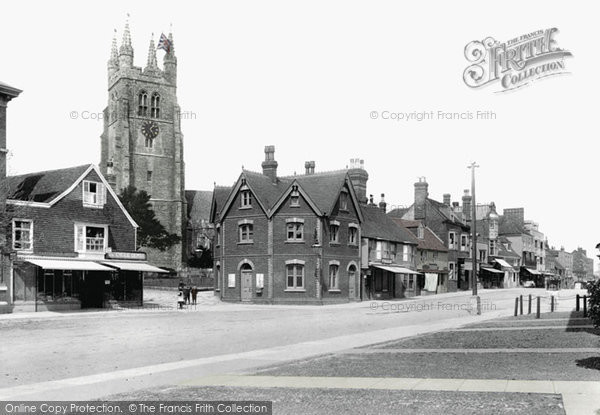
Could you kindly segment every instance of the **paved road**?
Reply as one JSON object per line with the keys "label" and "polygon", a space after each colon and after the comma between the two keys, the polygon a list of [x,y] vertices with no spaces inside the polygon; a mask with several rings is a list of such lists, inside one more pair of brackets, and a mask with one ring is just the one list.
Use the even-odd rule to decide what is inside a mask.
{"label": "paved road", "polygon": [[[373,332],[373,342],[380,338],[377,333],[392,329],[400,335],[424,331],[429,327],[452,326],[469,323],[482,319],[511,314],[514,307],[514,299],[519,293],[541,295],[547,294],[542,290],[509,289],[505,290],[482,290],[481,296],[484,307],[484,316],[474,316],[467,310],[470,299],[469,293],[456,293],[422,298],[413,301],[391,302],[365,302],[322,307],[318,306],[265,306],[230,304],[203,304],[194,311],[139,311],[82,313],[65,315],[13,316],[0,318],[3,363],[0,368],[0,391],[17,386],[95,375],[102,376],[124,370],[181,362],[181,366],[171,366],[179,372],[172,375],[174,379],[188,377],[200,359],[226,355],[232,355],[353,335],[361,335],[361,343]],[[99,397],[109,391],[99,387],[94,396]],[[187,371],[186,361],[192,361]]]}

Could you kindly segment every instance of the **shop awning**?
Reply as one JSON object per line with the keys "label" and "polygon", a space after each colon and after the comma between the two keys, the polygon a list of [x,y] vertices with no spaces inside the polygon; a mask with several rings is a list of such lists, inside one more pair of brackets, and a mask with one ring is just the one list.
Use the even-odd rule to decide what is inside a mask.
{"label": "shop awning", "polygon": [[72,270],[95,271],[114,271],[114,269],[98,263],[90,261],[63,260],[55,259],[25,259],[26,261],[44,269],[61,270]]}
{"label": "shop awning", "polygon": [[542,273],[536,270],[528,269],[530,268],[525,268],[526,271],[533,275],[542,275]]}
{"label": "shop awning", "polygon": [[512,270],[512,266],[507,262],[505,260],[496,258],[495,261],[496,262],[503,267],[511,268]]}
{"label": "shop awning", "polygon": [[485,267],[481,267],[480,270],[485,271],[486,271],[493,273],[502,274],[505,272],[503,271],[492,268]]}
{"label": "shop awning", "polygon": [[417,275],[421,273],[402,267],[392,266],[377,265],[373,265],[374,267],[398,274],[413,274]]}
{"label": "shop awning", "polygon": [[163,269],[153,266],[144,262],[137,262],[131,261],[127,262],[123,261],[102,261],[102,264],[119,269],[119,270],[132,271],[152,272],[161,273],[169,273]]}

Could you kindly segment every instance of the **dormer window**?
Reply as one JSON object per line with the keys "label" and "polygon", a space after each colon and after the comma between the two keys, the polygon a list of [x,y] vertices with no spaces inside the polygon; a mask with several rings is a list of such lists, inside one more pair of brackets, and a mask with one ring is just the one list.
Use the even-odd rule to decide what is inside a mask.
{"label": "dormer window", "polygon": [[159,107],[160,101],[160,95],[156,92],[152,94],[151,101],[151,114],[150,114],[152,118],[160,118],[160,105]]}
{"label": "dormer window", "polygon": [[146,91],[141,91],[138,96],[138,116],[144,117],[148,115],[148,95]]}
{"label": "dormer window", "polygon": [[424,239],[424,227],[422,225],[417,228],[417,235],[418,239]]}
{"label": "dormer window", "polygon": [[91,181],[83,181],[83,204],[85,207],[102,208],[106,202],[106,192],[103,183]]}

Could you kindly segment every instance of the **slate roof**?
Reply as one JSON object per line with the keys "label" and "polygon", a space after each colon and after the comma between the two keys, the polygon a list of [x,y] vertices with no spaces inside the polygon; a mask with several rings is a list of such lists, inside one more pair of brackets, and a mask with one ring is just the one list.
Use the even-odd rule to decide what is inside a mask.
{"label": "slate roof", "polygon": [[391,217],[401,218],[402,217],[408,212],[409,208],[408,207],[406,208],[396,208],[392,210],[389,211],[388,214]]}
{"label": "slate roof", "polygon": [[452,214],[450,207],[442,203],[432,199],[428,198],[427,201],[433,208],[437,209],[444,218],[448,221],[456,224],[460,226],[466,227],[468,226],[465,221],[463,221],[459,214]]}
{"label": "slate roof", "polygon": [[510,218],[502,214],[499,219],[499,234],[506,235],[520,235],[524,234],[526,235],[530,235],[530,233],[526,231],[524,227]]}
{"label": "slate roof", "polygon": [[312,200],[322,212],[329,213],[335,204],[341,190],[344,185],[347,175],[347,170],[341,170],[329,172],[306,175],[296,176],[295,179],[303,190],[306,191]]}
{"label": "slate roof", "polygon": [[210,211],[210,222],[216,220],[216,216],[221,210],[224,206],[233,187],[219,186],[215,186],[213,193]]}
{"label": "slate roof", "polygon": [[88,164],[69,168],[39,172],[7,177],[8,189],[8,199],[23,201],[41,202],[46,203],[50,202],[72,186],[73,184],[92,165]]}
{"label": "slate roof", "polygon": [[388,241],[413,244],[417,245],[419,240],[408,230],[400,226],[380,208],[375,206],[369,206],[361,205],[361,209],[363,216],[363,220],[361,233],[363,237]]}
{"label": "slate roof", "polygon": [[189,223],[193,225],[200,225],[203,220],[207,222],[210,220],[210,211],[213,192],[211,191],[203,191],[185,190],[185,196],[187,204],[187,215]]}
{"label": "slate roof", "polygon": [[444,244],[430,228],[424,227],[423,239],[419,239],[417,233],[417,229],[422,222],[418,220],[406,220],[398,218],[391,218],[394,222],[400,226],[410,230],[415,237],[418,242],[418,249],[435,251],[444,252],[448,252],[448,250]]}
{"label": "slate roof", "polygon": [[499,240],[500,243],[497,244],[498,251],[498,255],[497,256],[505,257],[520,258],[520,255],[515,252],[512,248],[509,251],[504,245],[504,243],[509,243],[508,239],[500,237]]}

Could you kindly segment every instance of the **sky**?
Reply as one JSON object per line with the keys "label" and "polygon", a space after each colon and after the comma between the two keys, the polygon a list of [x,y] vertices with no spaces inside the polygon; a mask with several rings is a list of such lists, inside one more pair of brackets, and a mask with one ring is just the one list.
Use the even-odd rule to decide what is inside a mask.
{"label": "sky", "polygon": [[[97,118],[108,102],[106,65],[115,28],[119,44],[128,13],[137,66],[145,66],[150,38],[173,30],[178,66],[178,102],[187,118],[183,120],[187,189],[210,190],[215,184],[231,185],[243,168],[260,171],[266,145],[275,145],[280,175],[303,173],[305,160],[315,160],[317,171],[343,169],[353,157],[363,159],[369,175],[368,191],[378,202],[382,192],[389,206],[411,205],[414,197],[414,181],[426,176],[431,197],[441,201],[445,192],[458,202],[471,183],[469,163],[476,161],[477,203],[495,202],[500,214],[503,208],[525,207],[525,217],[538,223],[551,245],[572,251],[580,246],[596,259],[595,245],[600,241],[600,223],[596,217],[599,194],[596,185],[598,153],[596,99],[599,93],[595,3],[589,2],[528,1],[478,2],[314,1],[297,2],[271,1],[127,2],[11,2],[4,4],[0,33],[5,40],[0,69],[0,81],[25,91],[8,108],[9,175],[99,162],[102,121]],[[567,74],[541,79],[513,92],[495,93],[500,87],[469,88],[462,79],[468,63],[463,52],[469,42],[490,37],[503,42],[525,34],[556,27],[555,42],[574,55],[564,61]],[[434,111],[435,118],[427,120],[392,120],[390,114]],[[438,112],[472,114],[474,119],[438,119]],[[493,111],[494,119],[476,119],[477,111]],[[158,51],[159,66],[165,52]]]}

